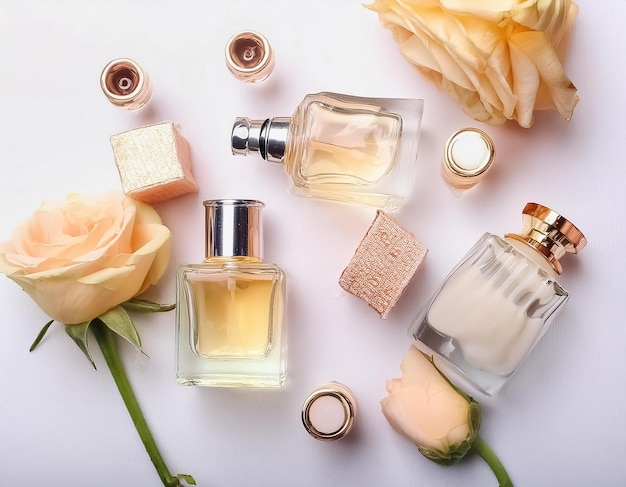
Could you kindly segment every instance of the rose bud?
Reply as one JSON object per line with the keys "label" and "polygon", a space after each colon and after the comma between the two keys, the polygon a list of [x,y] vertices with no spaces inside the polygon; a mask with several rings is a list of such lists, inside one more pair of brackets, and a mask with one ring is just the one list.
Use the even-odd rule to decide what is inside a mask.
{"label": "rose bud", "polygon": [[479,403],[455,386],[440,372],[431,359],[411,345],[401,364],[402,378],[387,381],[388,397],[381,400],[382,412],[393,429],[413,442],[424,456],[433,461],[442,465],[451,465],[456,463],[471,450],[475,450],[490,466],[502,486],[512,486],[511,480],[496,455],[478,435],[481,421],[481,412]]}

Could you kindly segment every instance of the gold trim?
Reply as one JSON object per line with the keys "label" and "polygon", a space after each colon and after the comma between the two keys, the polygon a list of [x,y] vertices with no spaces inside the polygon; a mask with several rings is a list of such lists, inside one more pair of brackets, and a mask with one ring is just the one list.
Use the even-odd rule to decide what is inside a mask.
{"label": "gold trim", "polygon": [[[357,412],[356,402],[350,390],[345,386],[336,382],[332,382],[318,387],[307,397],[303,405],[301,416],[303,424],[308,433],[316,439],[323,441],[331,441],[341,439],[349,433],[353,426]],[[316,429],[311,422],[309,417],[311,406],[315,401],[324,396],[330,396],[339,400],[344,410],[344,421],[341,427],[337,431],[329,433],[323,433]]]}

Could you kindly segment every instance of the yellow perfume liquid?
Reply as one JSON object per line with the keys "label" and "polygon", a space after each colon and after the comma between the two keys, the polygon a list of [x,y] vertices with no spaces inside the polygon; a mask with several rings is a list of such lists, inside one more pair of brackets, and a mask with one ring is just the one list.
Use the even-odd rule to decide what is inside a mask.
{"label": "yellow perfume liquid", "polygon": [[[304,119],[302,130],[310,135],[302,141],[302,147],[294,146],[295,151],[301,151],[299,167],[288,165],[288,170],[296,171],[297,176],[302,182],[311,186],[318,184],[344,184],[371,185],[380,181],[392,171],[396,162],[399,138],[402,132],[402,121],[399,116],[383,112],[351,110],[344,108],[333,107],[320,102],[312,102],[303,114]],[[296,160],[295,156],[288,160]]]}
{"label": "yellow perfume liquid", "polygon": [[216,274],[209,274],[205,272],[189,273],[186,280],[197,325],[194,327],[193,344],[194,350],[197,355],[208,358],[222,357],[256,359],[266,357],[271,352],[273,337],[273,323],[280,310],[275,308],[281,306],[281,302],[273,302],[277,285],[276,274],[247,275],[237,269]]}

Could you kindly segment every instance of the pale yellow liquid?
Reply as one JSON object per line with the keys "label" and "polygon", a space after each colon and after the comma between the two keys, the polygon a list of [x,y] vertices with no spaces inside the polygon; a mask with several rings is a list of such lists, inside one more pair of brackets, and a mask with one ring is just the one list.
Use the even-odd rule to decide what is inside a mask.
{"label": "pale yellow liquid", "polygon": [[259,359],[268,355],[272,347],[273,312],[272,308],[275,282],[270,276],[254,278],[229,275],[200,275],[190,276],[189,281],[193,297],[193,306],[196,317],[196,326],[194,340],[195,351],[198,355],[208,358],[242,358]]}
{"label": "pale yellow liquid", "polygon": [[328,106],[318,102],[314,102],[309,105],[303,121],[303,145],[298,174],[306,186],[329,184],[371,185],[377,183],[391,172],[395,165],[397,155],[399,138],[402,130],[402,123],[399,117],[391,114],[360,109],[353,110]]}

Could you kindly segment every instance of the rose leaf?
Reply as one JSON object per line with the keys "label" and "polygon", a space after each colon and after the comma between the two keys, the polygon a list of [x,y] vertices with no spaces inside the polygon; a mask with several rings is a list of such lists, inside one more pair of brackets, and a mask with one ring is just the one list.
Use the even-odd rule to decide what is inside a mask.
{"label": "rose leaf", "polygon": [[55,321],[51,320],[46,323],[37,336],[35,340],[31,346],[29,350],[31,352],[37,347],[44,337],[52,323]]}
{"label": "rose leaf", "polygon": [[64,325],[64,329],[67,334],[78,346],[85,355],[95,369],[96,369],[96,365],[92,358],[88,348],[87,337],[88,328],[91,322],[91,321],[80,324],[74,325]]}
{"label": "rose leaf", "polygon": [[122,306],[116,306],[98,317],[99,320],[111,330],[135,346],[139,351],[143,352],[140,337],[134,324],[131,318]]}
{"label": "rose leaf", "polygon": [[142,312],[146,313],[149,312],[164,312],[172,310],[175,308],[175,304],[162,304],[156,303],[152,301],[134,298],[133,298],[121,304],[123,308],[129,311]]}

